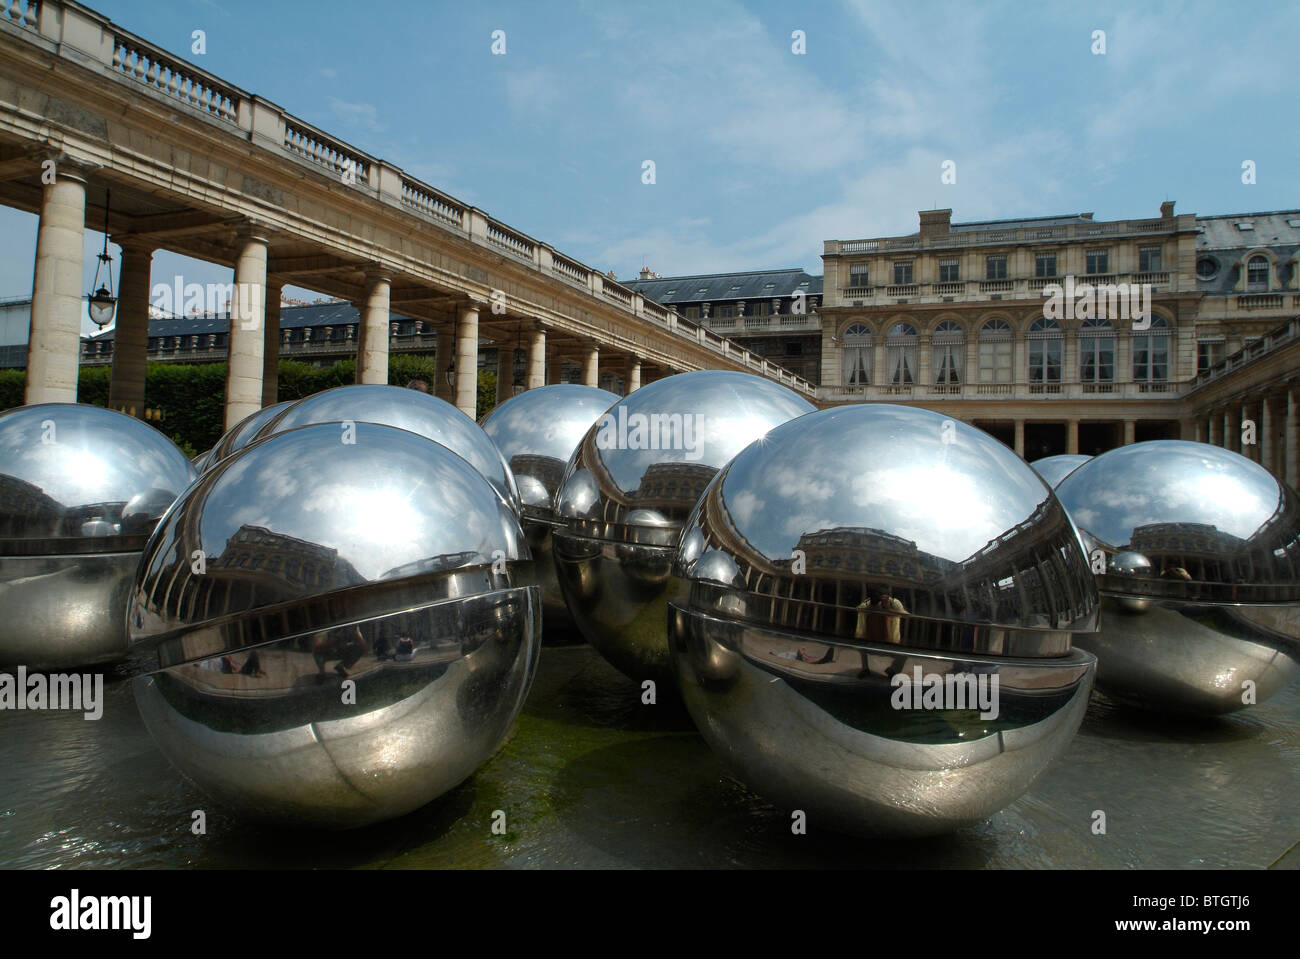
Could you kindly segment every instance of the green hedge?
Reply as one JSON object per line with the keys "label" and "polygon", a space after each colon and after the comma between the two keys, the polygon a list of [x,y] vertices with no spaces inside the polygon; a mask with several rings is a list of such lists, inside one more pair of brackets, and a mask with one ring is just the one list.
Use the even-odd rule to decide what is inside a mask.
{"label": "green hedge", "polygon": [[[190,457],[213,446],[223,433],[226,363],[191,365],[150,362],[146,370],[145,406],[162,413],[162,419],[149,422],[170,437]],[[278,366],[278,400],[299,399],[327,389],[355,382],[355,361],[348,358],[325,368],[282,358]],[[424,380],[433,392],[438,371],[433,357],[404,354],[389,356],[389,384],[403,386],[413,380]],[[111,370],[110,366],[82,367],[78,381],[78,402],[107,407]],[[0,370],[0,410],[23,405],[25,370]],[[488,371],[480,371],[478,378],[477,417],[481,417],[495,406],[496,375]]]}

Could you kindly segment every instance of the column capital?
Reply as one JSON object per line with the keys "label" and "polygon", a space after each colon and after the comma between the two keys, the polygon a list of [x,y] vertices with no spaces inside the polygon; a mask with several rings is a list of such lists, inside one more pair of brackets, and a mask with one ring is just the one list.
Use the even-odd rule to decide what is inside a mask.
{"label": "column capital", "polygon": [[377,264],[368,264],[363,270],[365,278],[368,283],[379,281],[391,282],[393,278],[393,272],[387,268]]}
{"label": "column capital", "polygon": [[259,242],[266,245],[269,241],[269,229],[265,224],[249,219],[245,219],[235,225],[235,240],[246,242]]}

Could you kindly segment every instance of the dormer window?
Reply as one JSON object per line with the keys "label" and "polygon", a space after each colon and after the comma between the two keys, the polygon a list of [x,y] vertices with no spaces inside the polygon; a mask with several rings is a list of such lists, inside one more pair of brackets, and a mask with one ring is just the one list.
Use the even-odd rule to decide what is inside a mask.
{"label": "dormer window", "polygon": [[1257,255],[1250,258],[1247,265],[1247,290],[1252,291],[1267,291],[1269,286],[1269,265],[1267,259],[1261,255]]}

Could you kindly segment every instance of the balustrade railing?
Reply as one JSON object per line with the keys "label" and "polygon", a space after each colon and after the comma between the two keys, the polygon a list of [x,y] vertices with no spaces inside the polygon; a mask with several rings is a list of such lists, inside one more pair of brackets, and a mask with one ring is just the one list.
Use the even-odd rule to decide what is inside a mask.
{"label": "balustrade railing", "polygon": [[114,51],[111,65],[114,70],[184,103],[231,123],[236,122],[241,97],[235,90],[196,68],[172,58],[157,48],[137,38],[117,33],[114,37]]}

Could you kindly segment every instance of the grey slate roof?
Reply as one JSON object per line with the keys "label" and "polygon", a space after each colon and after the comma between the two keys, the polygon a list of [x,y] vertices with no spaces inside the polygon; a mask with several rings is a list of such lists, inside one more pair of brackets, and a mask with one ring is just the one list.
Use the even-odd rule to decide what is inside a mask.
{"label": "grey slate roof", "polygon": [[711,303],[739,300],[755,301],[790,296],[798,289],[809,295],[822,295],[823,277],[811,275],[800,269],[778,270],[684,276],[642,280],[638,279],[619,281],[624,285],[661,304]]}
{"label": "grey slate roof", "polygon": [[[360,323],[358,308],[347,302],[338,302],[301,306],[281,306],[280,329],[295,329],[305,327],[343,326]],[[225,314],[214,316],[191,316],[172,318],[150,318],[148,328],[148,337],[220,334],[228,332],[229,316]],[[111,329],[91,335],[90,341],[114,340],[115,331]],[[403,314],[392,313],[389,321],[398,322],[408,320]]]}
{"label": "grey slate roof", "polygon": [[[1300,210],[1278,211],[1232,214],[1197,218],[1197,260],[1213,259],[1219,267],[1218,272],[1207,280],[1197,274],[1197,289],[1209,295],[1230,295],[1238,278],[1234,267],[1246,251],[1261,247],[1267,248],[1279,259],[1278,280],[1285,287],[1291,278],[1290,271],[1295,268],[1286,264],[1300,248]],[[1251,229],[1243,230],[1237,224],[1250,224]]]}

